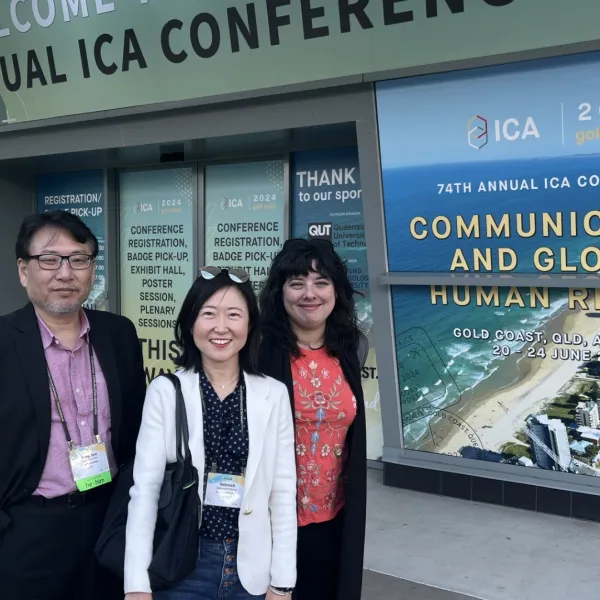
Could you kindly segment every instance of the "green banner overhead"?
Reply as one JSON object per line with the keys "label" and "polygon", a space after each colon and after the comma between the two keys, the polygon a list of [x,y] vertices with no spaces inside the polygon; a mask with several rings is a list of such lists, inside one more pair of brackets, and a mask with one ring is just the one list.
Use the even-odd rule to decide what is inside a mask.
{"label": "green banner overhead", "polygon": [[0,5],[0,121],[5,124],[240,92],[255,92],[288,84],[308,83],[329,79],[593,40],[598,37],[597,24],[600,19],[600,2],[588,0],[213,0],[1,0]]}

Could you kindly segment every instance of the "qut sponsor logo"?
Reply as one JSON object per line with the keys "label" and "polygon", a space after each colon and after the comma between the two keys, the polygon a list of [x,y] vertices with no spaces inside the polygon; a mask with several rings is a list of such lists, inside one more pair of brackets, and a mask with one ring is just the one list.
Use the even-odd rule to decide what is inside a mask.
{"label": "qut sponsor logo", "polygon": [[510,117],[504,120],[500,119],[490,120],[480,115],[474,115],[467,123],[467,139],[469,147],[479,150],[485,147],[491,142],[512,142],[530,139],[530,138],[539,139],[541,135],[533,117],[529,116],[521,119]]}
{"label": "qut sponsor logo", "polygon": [[325,239],[332,242],[332,223],[310,223],[308,226],[308,235],[309,239]]}

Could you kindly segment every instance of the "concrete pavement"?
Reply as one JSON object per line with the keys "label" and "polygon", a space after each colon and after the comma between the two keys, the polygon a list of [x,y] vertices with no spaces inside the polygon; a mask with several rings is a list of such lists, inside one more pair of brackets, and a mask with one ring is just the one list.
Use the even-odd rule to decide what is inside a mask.
{"label": "concrete pavement", "polygon": [[593,595],[600,572],[597,547],[600,541],[600,524],[391,488],[382,486],[380,472],[370,470],[366,546],[364,600],[465,600],[470,597],[485,600],[542,600]]}
{"label": "concrete pavement", "polygon": [[447,591],[402,579],[397,578],[367,570],[365,570],[363,584],[363,589],[362,600],[476,600],[472,597]]}

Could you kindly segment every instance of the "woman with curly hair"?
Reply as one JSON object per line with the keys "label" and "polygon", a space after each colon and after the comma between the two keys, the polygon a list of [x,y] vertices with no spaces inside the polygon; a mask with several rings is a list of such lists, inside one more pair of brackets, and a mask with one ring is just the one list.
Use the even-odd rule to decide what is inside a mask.
{"label": "woman with curly hair", "polygon": [[292,403],[295,430],[298,496],[298,532],[296,600],[359,600],[361,596],[366,512],[366,425],[358,350],[364,338],[357,325],[353,289],[345,265],[330,242],[323,240],[290,239],[272,262],[270,274],[260,294],[263,339],[261,344],[260,367],[262,371],[286,384]]}

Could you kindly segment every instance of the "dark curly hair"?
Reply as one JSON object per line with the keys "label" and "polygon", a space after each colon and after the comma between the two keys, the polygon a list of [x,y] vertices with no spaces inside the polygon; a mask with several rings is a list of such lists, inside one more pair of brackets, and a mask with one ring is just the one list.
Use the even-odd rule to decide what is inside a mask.
{"label": "dark curly hair", "polygon": [[294,238],[286,241],[282,249],[273,260],[268,278],[262,287],[259,298],[261,313],[261,327],[263,335],[271,339],[292,356],[296,357],[300,356],[300,350],[283,303],[283,286],[291,277],[306,276],[311,272],[315,272],[332,281],[336,294],[336,301],[332,312],[327,319],[325,327],[325,347],[332,356],[339,357],[349,350],[357,348],[359,333],[354,298],[355,291],[349,279],[346,265],[335,251],[332,243],[322,239],[311,239]]}

